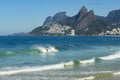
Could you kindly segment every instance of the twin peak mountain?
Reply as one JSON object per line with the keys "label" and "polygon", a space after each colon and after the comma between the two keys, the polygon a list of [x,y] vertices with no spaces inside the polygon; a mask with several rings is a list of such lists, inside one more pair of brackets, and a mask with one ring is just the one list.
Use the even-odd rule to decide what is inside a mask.
{"label": "twin peak mountain", "polygon": [[105,32],[108,28],[108,26],[104,19],[99,16],[96,16],[93,10],[88,11],[86,7],[83,6],[79,12],[79,13],[71,17],[67,16],[66,13],[67,12],[62,12],[56,13],[53,17],[51,16],[47,17],[44,23],[43,22],[43,26],[38,27],[31,31],[30,34],[31,35],[65,35],[70,34],[70,31],[73,30],[74,30],[76,35],[97,35],[102,32]]}

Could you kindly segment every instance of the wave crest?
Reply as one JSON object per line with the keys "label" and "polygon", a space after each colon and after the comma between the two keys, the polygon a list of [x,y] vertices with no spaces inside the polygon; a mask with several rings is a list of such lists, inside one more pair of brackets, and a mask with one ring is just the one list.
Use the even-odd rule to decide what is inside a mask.
{"label": "wave crest", "polygon": [[100,59],[105,60],[110,60],[119,59],[120,57],[120,51],[118,51],[114,54],[102,57],[99,57]]}
{"label": "wave crest", "polygon": [[92,76],[88,77],[81,78],[78,80],[94,80],[95,78],[95,76]]}
{"label": "wave crest", "polygon": [[63,63],[59,63],[61,64],[49,65],[38,67],[29,67],[25,68],[25,67],[19,69],[6,71],[1,71],[0,74],[1,76],[8,75],[16,74],[26,72],[30,72],[41,71],[55,69],[60,69],[64,68],[64,64]]}
{"label": "wave crest", "polygon": [[58,49],[55,48],[57,47],[51,46],[46,47],[42,46],[37,46],[33,48],[36,49],[40,51],[42,53],[54,53],[58,52]]}
{"label": "wave crest", "polygon": [[120,72],[114,72],[113,75],[120,75]]}
{"label": "wave crest", "polygon": [[60,51],[54,46],[46,46],[48,47],[44,46],[34,46],[34,47],[26,49],[14,50],[4,50],[0,51],[0,57],[6,56],[10,56],[20,54],[35,54],[48,53],[56,53]]}

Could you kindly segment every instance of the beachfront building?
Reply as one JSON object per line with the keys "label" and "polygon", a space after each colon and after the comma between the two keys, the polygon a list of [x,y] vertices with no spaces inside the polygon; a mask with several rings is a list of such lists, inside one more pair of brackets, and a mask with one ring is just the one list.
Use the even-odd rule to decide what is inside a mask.
{"label": "beachfront building", "polygon": [[110,31],[108,30],[105,32],[100,33],[99,35],[120,35],[120,28],[114,28]]}
{"label": "beachfront building", "polygon": [[72,29],[71,32],[71,36],[75,36],[75,30]]}

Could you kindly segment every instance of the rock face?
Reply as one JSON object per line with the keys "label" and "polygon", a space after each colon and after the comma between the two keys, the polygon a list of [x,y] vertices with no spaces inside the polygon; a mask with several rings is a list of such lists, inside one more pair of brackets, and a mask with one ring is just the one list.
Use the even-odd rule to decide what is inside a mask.
{"label": "rock face", "polygon": [[83,6],[79,12],[76,16],[77,21],[81,20],[81,19],[84,15],[88,13],[87,8]]}
{"label": "rock face", "polygon": [[94,11],[92,10],[87,13],[82,16],[84,17],[81,17],[81,19],[77,21],[77,25],[75,29],[77,31],[78,31],[85,28],[86,27],[96,20],[96,18],[94,14]]}
{"label": "rock face", "polygon": [[53,18],[50,16],[48,16],[45,21],[44,20],[43,26],[47,26],[53,23]]}
{"label": "rock face", "polygon": [[92,21],[92,24],[89,25],[85,28],[78,32],[78,34],[83,35],[99,35],[99,33],[104,32],[109,29],[108,24],[106,24],[106,22],[96,19],[93,23]]}
{"label": "rock face", "polygon": [[57,22],[67,17],[66,12],[58,12],[60,13],[56,13],[53,17],[53,22]]}
{"label": "rock face", "polygon": [[69,17],[60,21],[59,23],[63,25],[67,25],[73,27],[75,29],[76,33],[82,29],[86,28],[86,27],[96,20],[96,16],[94,15],[94,11],[92,10],[88,12],[86,8],[84,7],[82,7],[78,14],[72,17]]}
{"label": "rock face", "polygon": [[110,23],[119,23],[120,21],[120,8],[119,10],[115,10],[110,12],[106,18],[107,22]]}
{"label": "rock face", "polygon": [[58,12],[60,13],[56,13],[52,18],[51,16],[47,17],[43,24],[43,26],[49,26],[54,23],[55,23],[69,16],[66,15],[66,12]]}

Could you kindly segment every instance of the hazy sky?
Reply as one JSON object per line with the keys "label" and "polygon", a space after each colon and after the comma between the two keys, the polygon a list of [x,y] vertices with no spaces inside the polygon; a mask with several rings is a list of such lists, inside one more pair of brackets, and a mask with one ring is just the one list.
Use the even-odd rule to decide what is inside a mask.
{"label": "hazy sky", "polygon": [[0,0],[0,35],[5,35],[18,32],[28,32],[35,28],[36,27],[42,25],[46,17],[51,15],[52,16],[56,13],[62,11],[66,11],[67,13],[67,15],[72,16],[78,13],[82,6],[86,6],[88,9],[89,10],[93,9],[97,15],[106,16],[109,11],[113,10],[120,9],[120,0]]}

